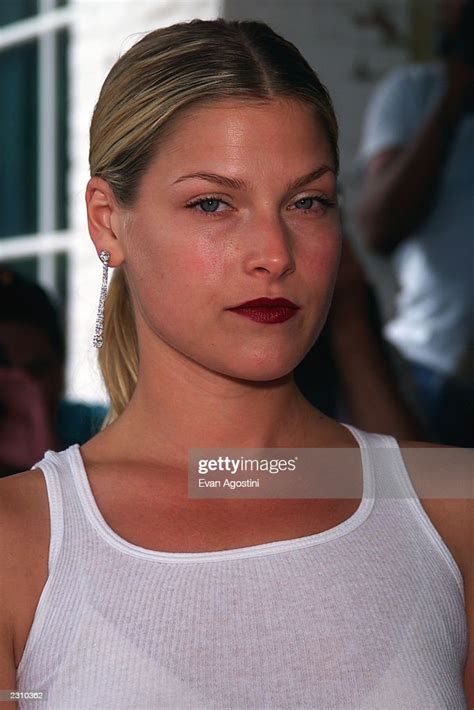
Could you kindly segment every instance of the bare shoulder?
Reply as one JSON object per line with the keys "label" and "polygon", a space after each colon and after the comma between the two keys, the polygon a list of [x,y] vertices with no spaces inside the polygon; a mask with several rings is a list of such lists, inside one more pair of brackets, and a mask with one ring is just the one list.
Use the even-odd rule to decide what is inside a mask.
{"label": "bare shoulder", "polygon": [[37,468],[0,479],[0,550],[2,569],[8,573],[2,576],[2,582],[8,585],[12,582],[27,574],[29,565],[36,557],[40,549],[49,544],[49,506],[46,485],[42,471]]}
{"label": "bare shoulder", "polygon": [[0,566],[2,570],[0,587],[1,609],[12,637],[16,666],[23,647],[22,640],[31,625],[37,603],[48,574],[49,526],[49,506],[46,485],[42,471],[38,469],[32,469],[0,479]]}
{"label": "bare shoulder", "polygon": [[0,503],[2,514],[0,524],[9,525],[32,523],[35,519],[37,514],[43,512],[49,513],[47,491],[43,473],[38,467],[0,479]]}

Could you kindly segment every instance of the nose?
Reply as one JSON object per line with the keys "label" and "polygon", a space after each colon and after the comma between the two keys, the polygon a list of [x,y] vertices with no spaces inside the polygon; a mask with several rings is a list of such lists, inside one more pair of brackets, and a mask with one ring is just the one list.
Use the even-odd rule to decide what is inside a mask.
{"label": "nose", "polygon": [[252,234],[251,243],[247,251],[245,262],[245,269],[248,274],[258,273],[277,279],[286,274],[292,273],[295,269],[295,263],[291,235],[285,225],[277,217],[273,218],[268,217],[265,219],[255,220],[253,224],[248,226]]}

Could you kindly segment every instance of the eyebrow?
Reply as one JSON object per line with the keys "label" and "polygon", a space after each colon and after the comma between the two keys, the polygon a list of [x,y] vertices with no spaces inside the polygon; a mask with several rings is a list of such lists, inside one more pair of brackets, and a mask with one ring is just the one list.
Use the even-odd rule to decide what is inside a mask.
{"label": "eyebrow", "polygon": [[[188,179],[197,178],[220,184],[233,189],[247,190],[248,186],[243,180],[236,178],[232,178],[213,173],[201,172],[197,172],[181,176],[172,184],[181,182]],[[329,171],[336,175],[335,170],[328,165],[324,164],[307,174],[298,178],[294,181],[290,182],[286,187],[287,191],[300,188],[311,182],[316,180]]]}

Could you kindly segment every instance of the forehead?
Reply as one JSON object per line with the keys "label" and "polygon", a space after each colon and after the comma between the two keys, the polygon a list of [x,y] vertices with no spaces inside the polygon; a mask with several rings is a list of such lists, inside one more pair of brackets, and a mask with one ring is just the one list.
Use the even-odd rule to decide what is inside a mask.
{"label": "forehead", "polygon": [[186,134],[198,131],[213,132],[223,129],[227,131],[233,126],[240,126],[243,132],[248,125],[250,136],[263,128],[273,128],[279,125],[283,130],[289,123],[303,125],[317,132],[322,131],[322,125],[317,118],[315,108],[309,104],[293,99],[280,97],[271,99],[237,99],[233,98],[210,101],[188,107],[179,114],[173,122],[173,126],[169,133],[168,139],[169,143]]}
{"label": "forehead", "polygon": [[224,162],[226,167],[252,171],[260,169],[271,171],[299,170],[302,162],[313,162],[316,156],[323,162],[334,163],[333,156],[326,132],[314,106],[294,99],[275,98],[270,100],[226,99],[189,107],[175,120],[165,139],[161,143],[151,167],[162,168],[173,171],[205,162],[208,168],[217,168]]}

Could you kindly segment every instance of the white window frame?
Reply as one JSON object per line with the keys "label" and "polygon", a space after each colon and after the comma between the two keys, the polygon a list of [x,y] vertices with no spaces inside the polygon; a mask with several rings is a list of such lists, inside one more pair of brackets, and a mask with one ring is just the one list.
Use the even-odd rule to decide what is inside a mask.
{"label": "white window frame", "polygon": [[57,205],[56,192],[57,161],[56,146],[56,118],[58,101],[56,64],[55,57],[58,31],[72,27],[74,10],[70,6],[55,8],[55,0],[38,0],[38,12],[35,16],[13,22],[0,29],[0,52],[7,51],[33,39],[38,39],[38,191],[37,195],[38,215],[38,233],[21,235],[0,238],[0,260],[8,260],[29,257],[34,257],[38,259],[37,281],[48,291],[57,296],[56,289],[55,256],[59,253],[71,254],[73,247],[72,230],[55,230],[54,225]]}

